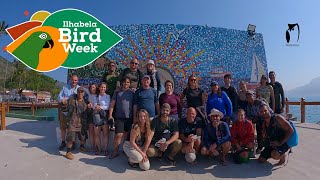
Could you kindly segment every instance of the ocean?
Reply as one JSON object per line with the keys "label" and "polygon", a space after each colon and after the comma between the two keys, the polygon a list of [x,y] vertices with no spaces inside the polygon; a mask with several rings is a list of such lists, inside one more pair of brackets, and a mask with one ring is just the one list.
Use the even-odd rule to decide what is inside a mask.
{"label": "ocean", "polygon": [[[320,121],[320,105],[307,105],[306,108],[306,122],[311,123],[316,123]],[[54,120],[58,120],[58,110],[55,108],[51,109],[39,109],[35,111],[35,114],[39,116],[49,116],[54,117]],[[293,116],[298,118],[298,122],[299,121],[301,120],[300,111],[300,106],[296,106],[290,105],[289,108],[289,112],[293,114]],[[27,109],[23,110],[10,110],[10,113],[23,114],[31,115],[31,110],[25,110]],[[320,97],[305,97],[306,102],[311,101],[315,101],[320,102]],[[302,97],[295,97],[291,96],[293,97],[288,97],[289,101],[296,101],[300,102],[300,98]]]}
{"label": "ocean", "polygon": [[[320,105],[306,105],[306,122],[311,123],[318,123],[320,120]],[[293,114],[293,116],[298,118],[298,121],[302,120],[301,119],[301,114],[300,105],[294,106],[296,105],[290,105],[289,108],[289,113]],[[320,97],[304,97],[306,102],[320,102]],[[290,97],[288,97],[289,101],[301,102],[300,101],[301,97],[288,96]]]}

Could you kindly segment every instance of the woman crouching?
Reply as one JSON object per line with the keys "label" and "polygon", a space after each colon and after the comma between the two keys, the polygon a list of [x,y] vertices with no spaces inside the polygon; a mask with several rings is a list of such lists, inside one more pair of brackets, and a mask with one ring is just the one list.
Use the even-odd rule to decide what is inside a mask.
{"label": "woman crouching", "polygon": [[142,170],[148,170],[150,167],[150,163],[148,158],[146,154],[148,148],[151,142],[151,137],[150,139],[151,132],[150,123],[150,119],[147,111],[143,109],[141,109],[138,113],[138,121],[134,123],[130,132],[127,137],[127,139],[124,144],[123,147],[124,152],[125,152],[128,157],[128,163],[131,167],[136,168],[139,166]]}

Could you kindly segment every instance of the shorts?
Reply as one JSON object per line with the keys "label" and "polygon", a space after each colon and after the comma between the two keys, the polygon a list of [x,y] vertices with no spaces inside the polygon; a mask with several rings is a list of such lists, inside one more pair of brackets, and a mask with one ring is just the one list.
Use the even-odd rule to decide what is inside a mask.
{"label": "shorts", "polygon": [[60,119],[59,117],[59,123],[60,129],[67,129],[68,128],[67,123],[67,119],[66,115],[62,114],[61,117]]}
{"label": "shorts", "polygon": [[271,157],[271,153],[274,149],[275,150],[281,155],[282,155],[288,151],[290,147],[287,144],[287,143],[284,144],[275,148],[271,147],[272,146],[266,147],[265,148],[261,153],[260,157],[261,157],[267,160],[268,159]]}
{"label": "shorts", "polygon": [[81,135],[81,132],[72,131],[68,131],[67,133],[66,140],[68,142],[75,142],[76,140],[76,134],[77,134],[80,141],[84,141],[85,140],[85,136]]}
{"label": "shorts", "polygon": [[133,122],[134,121],[130,118],[116,118],[115,123],[115,134],[126,132],[129,132]]}

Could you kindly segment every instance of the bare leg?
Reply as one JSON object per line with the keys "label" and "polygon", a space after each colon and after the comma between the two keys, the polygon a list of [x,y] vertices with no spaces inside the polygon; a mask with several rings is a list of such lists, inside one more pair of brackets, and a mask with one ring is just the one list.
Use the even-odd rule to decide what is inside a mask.
{"label": "bare leg", "polygon": [[95,140],[95,144],[97,149],[96,150],[96,155],[99,155],[101,151],[100,138],[101,126],[95,126],[94,128]]}
{"label": "bare leg", "polygon": [[91,145],[91,150],[94,150],[95,148],[95,139],[94,126],[91,122],[89,125],[89,138]]}
{"label": "bare leg", "polygon": [[103,132],[103,137],[104,141],[102,142],[104,142],[103,147],[105,152],[104,155],[107,156],[108,154],[108,137],[109,129],[109,125],[104,125],[102,126]]}

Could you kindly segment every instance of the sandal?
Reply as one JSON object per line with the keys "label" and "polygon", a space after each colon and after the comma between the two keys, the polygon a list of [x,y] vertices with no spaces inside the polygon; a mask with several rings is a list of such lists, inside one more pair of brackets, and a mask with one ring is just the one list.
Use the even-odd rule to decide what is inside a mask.
{"label": "sandal", "polygon": [[167,157],[166,159],[169,164],[173,166],[177,165],[176,164],[176,161],[171,159]]}
{"label": "sandal", "polygon": [[109,158],[109,159],[113,159],[117,157],[118,155],[119,157],[119,153],[115,152],[113,152]]}
{"label": "sandal", "polygon": [[104,151],[104,156],[108,156],[108,154],[109,156],[108,151]]}
{"label": "sandal", "polygon": [[138,165],[136,163],[132,163],[128,161],[128,164],[133,168],[138,168]]}

